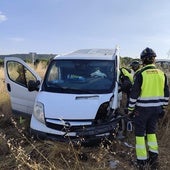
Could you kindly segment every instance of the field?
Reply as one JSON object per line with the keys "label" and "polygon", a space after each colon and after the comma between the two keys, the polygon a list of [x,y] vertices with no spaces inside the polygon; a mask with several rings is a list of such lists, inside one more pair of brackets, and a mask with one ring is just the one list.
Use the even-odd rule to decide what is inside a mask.
{"label": "field", "polygon": [[[36,140],[31,137],[29,133],[29,119],[21,119],[13,115],[11,110],[9,97],[7,92],[6,87],[4,80],[4,72],[3,68],[0,68],[0,135],[0,169],[3,170],[71,170],[108,170],[112,169],[119,170],[136,170],[132,163],[135,159],[134,140],[134,136],[133,132],[126,132],[126,138],[120,140],[116,139],[111,141],[109,140],[104,141],[97,145],[93,146],[74,146],[71,141],[68,143],[63,143],[54,141],[44,140]],[[170,166],[170,157],[169,153],[170,147],[170,106],[167,113],[163,119],[159,121],[157,135],[158,136],[160,168],[162,170],[168,170]],[[43,76],[45,69],[41,64],[36,70],[41,76]]]}

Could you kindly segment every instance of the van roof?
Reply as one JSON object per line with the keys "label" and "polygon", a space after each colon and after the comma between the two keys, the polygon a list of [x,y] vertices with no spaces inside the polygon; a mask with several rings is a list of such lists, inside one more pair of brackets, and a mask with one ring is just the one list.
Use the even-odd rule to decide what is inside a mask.
{"label": "van roof", "polygon": [[82,49],[75,51],[71,53],[64,55],[59,55],[54,58],[55,59],[89,59],[104,60],[115,60],[115,56],[112,55],[114,55],[115,49]]}

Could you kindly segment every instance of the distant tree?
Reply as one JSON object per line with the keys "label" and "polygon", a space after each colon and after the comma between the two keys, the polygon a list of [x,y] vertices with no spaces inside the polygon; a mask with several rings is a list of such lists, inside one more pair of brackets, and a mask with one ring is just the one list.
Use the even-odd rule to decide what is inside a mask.
{"label": "distant tree", "polygon": [[133,59],[129,57],[121,57],[120,60],[120,65],[123,66],[124,66],[128,67],[131,62]]}

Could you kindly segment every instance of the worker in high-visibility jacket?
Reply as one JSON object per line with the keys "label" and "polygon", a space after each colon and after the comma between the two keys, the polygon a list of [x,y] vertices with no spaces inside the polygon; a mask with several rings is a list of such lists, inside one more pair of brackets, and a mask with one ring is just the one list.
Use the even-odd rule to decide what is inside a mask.
{"label": "worker in high-visibility jacket", "polygon": [[133,82],[133,75],[131,74],[131,70],[127,68],[123,67],[121,67],[120,70],[119,79],[119,83],[120,91],[121,91],[126,94],[126,109],[128,106],[129,100],[129,96],[130,92]]}
{"label": "worker in high-visibility jacket", "polygon": [[[149,162],[151,169],[155,169],[159,166],[158,163],[158,146],[156,134],[156,126],[158,119],[164,115],[165,107],[168,106],[169,96],[169,89],[168,85],[167,78],[164,72],[159,69],[154,65],[156,54],[151,48],[146,48],[141,53],[140,57],[142,61],[143,67],[136,76],[134,83],[131,90],[128,108],[128,115],[134,114],[134,126],[135,130],[136,148],[135,146],[136,152],[137,162],[138,166],[144,168]],[[147,141],[147,147],[145,141],[145,137]]]}
{"label": "worker in high-visibility jacket", "polygon": [[130,66],[133,71],[133,83],[135,79],[135,78],[137,74],[140,70],[141,69],[140,62],[137,60],[133,60],[130,65]]}

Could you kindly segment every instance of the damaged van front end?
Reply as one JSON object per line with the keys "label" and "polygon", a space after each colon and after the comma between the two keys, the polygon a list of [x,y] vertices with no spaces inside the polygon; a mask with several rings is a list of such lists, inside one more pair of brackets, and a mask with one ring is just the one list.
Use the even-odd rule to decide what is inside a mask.
{"label": "damaged van front end", "polygon": [[40,88],[39,94],[37,96],[34,107],[34,112],[31,121],[31,130],[34,135],[49,138],[62,140],[73,139],[87,140],[106,137],[114,135],[119,126],[121,118],[117,116],[117,112],[120,100],[118,92],[118,83],[117,79],[118,73],[118,56],[110,50],[106,50],[102,54],[100,50],[94,51],[96,50],[82,50],[67,55],[55,57],[51,62],[48,68],[43,82]]}
{"label": "damaged van front end", "polygon": [[98,139],[96,138],[114,137],[120,127],[121,116],[120,118],[117,112],[114,114],[109,113],[109,103],[106,99],[111,97],[111,94],[105,95],[76,95],[60,94],[54,95],[53,93],[49,94],[49,98],[47,101],[45,92],[42,92],[37,99],[34,108],[34,113],[31,120],[31,131],[36,137],[43,138],[50,138],[50,139],[66,141],[71,139],[75,139],[76,141],[89,140]]}
{"label": "damaged van front end", "polygon": [[[4,62],[6,83],[7,89],[9,93],[11,102],[12,112],[19,115],[23,114],[31,116],[31,121],[30,126],[31,132],[34,136],[39,137],[48,138],[56,140],[76,140],[80,141],[84,140],[88,141],[89,140],[114,136],[117,131],[120,127],[121,117],[118,112],[120,105],[120,95],[118,91],[119,71],[119,59],[118,49],[87,49],[79,50],[69,54],[63,55],[58,55],[51,60],[44,77],[43,81],[29,65],[19,58],[13,57],[6,57]],[[24,82],[19,82],[17,77],[19,76],[18,69],[20,66],[22,69],[22,73],[24,76]]]}

